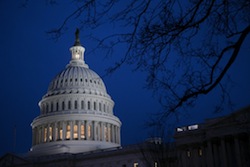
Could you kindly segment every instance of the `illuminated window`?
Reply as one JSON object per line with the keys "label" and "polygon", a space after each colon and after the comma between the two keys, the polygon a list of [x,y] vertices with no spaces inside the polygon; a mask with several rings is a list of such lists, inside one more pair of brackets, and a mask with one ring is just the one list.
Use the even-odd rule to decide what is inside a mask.
{"label": "illuminated window", "polygon": [[88,137],[90,140],[91,136],[91,125],[88,125]]}
{"label": "illuminated window", "polygon": [[187,157],[191,157],[191,153],[190,150],[187,150],[186,153],[187,153]]}
{"label": "illuminated window", "polygon": [[135,162],[133,166],[134,167],[139,167],[139,163],[137,162]]}
{"label": "illuminated window", "polygon": [[74,125],[74,129],[73,136],[74,139],[78,139],[78,126],[76,125]]}
{"label": "illuminated window", "polygon": [[198,155],[201,156],[202,156],[203,153],[201,148],[199,148],[198,151]]}
{"label": "illuminated window", "polygon": [[185,130],[182,128],[177,128],[177,132],[181,132]]}
{"label": "illuminated window", "polygon": [[63,132],[62,127],[60,127],[59,132],[59,139],[62,140],[63,138]]}
{"label": "illuminated window", "polygon": [[80,133],[81,139],[85,139],[85,129],[84,125],[81,125],[81,135]]}
{"label": "illuminated window", "polygon": [[69,123],[66,127],[66,139],[69,140],[70,138],[70,127]]}
{"label": "illuminated window", "polygon": [[105,141],[108,141],[108,129],[106,125],[105,124],[104,131],[104,135]]}
{"label": "illuminated window", "polygon": [[52,127],[50,125],[49,130],[49,141],[52,141]]}
{"label": "illuminated window", "polygon": [[194,124],[196,125],[192,125],[188,126],[188,130],[193,130],[198,129],[198,124]]}
{"label": "illuminated window", "polygon": [[42,141],[46,142],[47,140],[47,128],[44,128],[44,140]]}

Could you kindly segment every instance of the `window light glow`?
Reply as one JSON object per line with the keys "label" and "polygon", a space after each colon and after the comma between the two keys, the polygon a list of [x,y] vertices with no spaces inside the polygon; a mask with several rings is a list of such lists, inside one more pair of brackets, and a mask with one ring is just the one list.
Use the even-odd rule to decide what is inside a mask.
{"label": "window light glow", "polygon": [[66,134],[66,139],[70,139],[70,125],[67,125]]}
{"label": "window light glow", "polygon": [[188,126],[188,130],[193,130],[198,129],[198,124],[194,124],[196,125],[192,125]]}
{"label": "window light glow", "polygon": [[78,139],[78,126],[76,125],[74,125],[74,130],[73,137],[74,139]]}
{"label": "window light glow", "polygon": [[137,162],[135,162],[133,166],[134,167],[139,167],[139,163]]}

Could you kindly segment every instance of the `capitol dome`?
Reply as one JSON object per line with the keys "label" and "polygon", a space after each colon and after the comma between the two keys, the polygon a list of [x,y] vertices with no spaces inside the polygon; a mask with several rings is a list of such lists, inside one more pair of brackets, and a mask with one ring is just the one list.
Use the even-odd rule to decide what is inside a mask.
{"label": "capitol dome", "polygon": [[84,60],[84,54],[85,48],[81,46],[79,38],[79,32],[77,29],[75,44],[70,48],[71,54],[71,60],[64,70],[61,71],[50,83],[48,90],[39,103],[40,111],[40,115],[34,119],[31,125],[32,127],[32,142],[31,155],[43,155],[63,153],[76,153],[92,151],[116,147],[120,147],[120,132],[121,122],[113,113],[114,102],[108,94],[104,83],[100,76],[90,69]]}

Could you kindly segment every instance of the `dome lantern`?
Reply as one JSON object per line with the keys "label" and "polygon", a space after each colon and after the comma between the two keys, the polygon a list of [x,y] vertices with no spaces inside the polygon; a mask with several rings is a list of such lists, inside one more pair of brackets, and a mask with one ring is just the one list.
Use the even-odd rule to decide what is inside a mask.
{"label": "dome lantern", "polygon": [[85,64],[84,57],[85,48],[81,45],[79,37],[79,30],[77,27],[75,34],[75,41],[74,45],[70,48],[71,54],[71,60],[69,65],[74,66],[82,66],[86,68],[88,68],[88,66],[89,65]]}

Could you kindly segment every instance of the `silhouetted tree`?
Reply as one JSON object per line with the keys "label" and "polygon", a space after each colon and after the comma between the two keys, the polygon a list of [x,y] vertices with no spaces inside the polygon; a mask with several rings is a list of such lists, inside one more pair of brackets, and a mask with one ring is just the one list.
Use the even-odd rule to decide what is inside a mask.
{"label": "silhouetted tree", "polygon": [[70,20],[75,19],[80,20],[79,27],[83,29],[89,28],[94,29],[109,24],[115,27],[115,31],[102,38],[93,37],[98,41],[98,48],[105,49],[107,55],[111,55],[114,49],[123,44],[126,48],[126,52],[119,52],[119,61],[107,70],[108,73],[113,72],[123,64],[126,63],[135,65],[137,69],[147,72],[147,88],[151,89],[156,94],[164,108],[163,112],[159,115],[160,120],[164,120],[169,114],[177,111],[180,107],[184,107],[192,105],[198,97],[209,93],[217,87],[221,88],[222,92],[222,102],[228,97],[226,88],[222,81],[239,54],[239,52],[250,31],[250,0],[191,0],[187,1],[173,0],[162,1],[144,0],[132,0],[128,1],[116,0],[78,0],[73,3],[76,7],[73,13],[69,14],[57,28],[53,29],[48,32],[52,37],[57,38],[66,30],[67,24]]}

